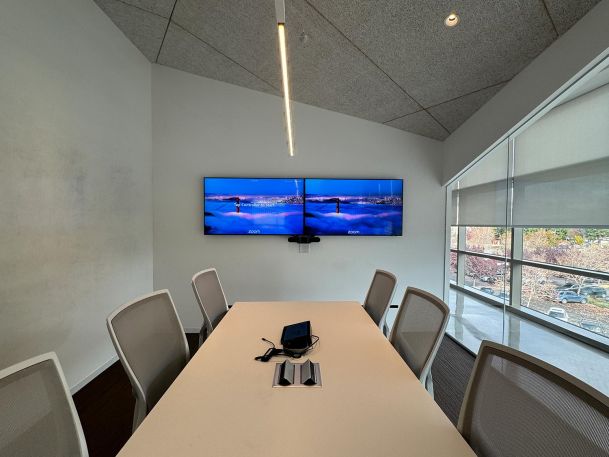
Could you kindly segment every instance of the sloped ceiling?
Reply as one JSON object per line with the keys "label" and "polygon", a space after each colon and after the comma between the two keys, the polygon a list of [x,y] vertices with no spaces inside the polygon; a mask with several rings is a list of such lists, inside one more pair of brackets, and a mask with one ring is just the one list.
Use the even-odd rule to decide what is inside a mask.
{"label": "sloped ceiling", "polygon": [[[458,2],[439,0],[286,0],[286,17],[292,98],[301,102],[384,124],[439,140],[445,139],[539,54],[592,8],[600,0],[466,0]],[[280,96],[280,75],[274,6],[274,0],[94,0],[150,61],[199,75]],[[443,19],[455,9],[462,20],[456,28],[445,28]]]}

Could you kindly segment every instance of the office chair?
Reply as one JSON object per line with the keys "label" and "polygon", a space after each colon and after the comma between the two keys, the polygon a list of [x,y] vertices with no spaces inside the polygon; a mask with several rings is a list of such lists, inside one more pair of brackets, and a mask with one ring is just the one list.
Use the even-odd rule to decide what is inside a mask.
{"label": "office chair", "polygon": [[479,457],[509,456],[530,457],[609,457],[609,398],[581,381],[549,364],[514,349],[488,341],[482,341],[465,396],[457,428]]}
{"label": "office chair", "polygon": [[45,456],[88,457],[88,451],[82,428],[62,370],[55,353],[51,352],[22,362],[0,371],[0,455],[6,457]]}
{"label": "office chair", "polygon": [[107,325],[111,338],[120,360],[129,378],[136,401],[133,422],[133,432],[137,428],[182,370],[189,360],[189,349],[183,328],[179,320],[175,307],[168,290],[161,290],[139,298],[118,308],[107,317]]}
{"label": "office chair", "polygon": [[192,287],[198,303],[201,309],[204,319],[199,338],[199,346],[203,343],[207,337],[219,323],[228,311],[228,307],[226,298],[215,267],[200,271],[192,277]]}
{"label": "office chair", "polygon": [[376,270],[364,302],[364,308],[385,335],[389,332],[385,323],[387,313],[391,303],[397,281],[396,277],[392,273],[382,270]]}
{"label": "office chair", "polygon": [[444,334],[449,318],[449,308],[444,302],[435,296],[422,290],[409,287],[406,291],[390,335],[390,341],[433,398],[433,382],[431,372],[431,367]]}

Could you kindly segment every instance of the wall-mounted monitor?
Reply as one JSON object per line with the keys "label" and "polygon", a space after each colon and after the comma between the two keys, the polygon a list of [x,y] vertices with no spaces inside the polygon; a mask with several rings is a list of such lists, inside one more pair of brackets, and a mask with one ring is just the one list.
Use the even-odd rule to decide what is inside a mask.
{"label": "wall-mounted monitor", "polygon": [[303,233],[303,226],[304,180],[297,178],[224,178],[206,177],[204,181],[204,234],[209,235],[291,235]]}
{"label": "wall-mounted monitor", "polygon": [[398,236],[402,235],[403,211],[403,180],[399,179],[305,179],[305,234],[313,235]]}

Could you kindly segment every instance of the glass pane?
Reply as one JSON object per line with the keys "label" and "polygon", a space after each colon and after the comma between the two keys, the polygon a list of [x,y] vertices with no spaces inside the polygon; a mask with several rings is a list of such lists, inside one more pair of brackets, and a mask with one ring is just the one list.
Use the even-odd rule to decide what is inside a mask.
{"label": "glass pane", "polygon": [[506,262],[502,264],[504,276],[504,290],[502,295],[500,290],[498,297],[504,300],[508,305],[510,302],[510,297],[511,275],[511,262]]}
{"label": "glass pane", "polygon": [[609,337],[609,282],[598,280],[577,275],[568,274],[532,267],[522,266],[522,298],[521,305],[542,313],[551,318],[570,323],[586,330]]}
{"label": "glass pane", "polygon": [[453,249],[457,249],[458,247],[458,227],[452,225],[451,229],[450,248]]}
{"label": "glass pane", "polygon": [[451,198],[453,209],[453,216],[451,225],[468,226],[485,226],[490,227],[505,226],[507,221],[508,179],[509,149],[507,140],[496,147],[466,172],[455,182]]}
{"label": "glass pane", "polygon": [[502,306],[494,306],[468,294],[452,289],[449,294],[447,303],[450,309],[451,315],[447,328],[447,332],[475,354],[478,351],[481,341],[486,340],[495,341],[501,343],[503,340],[503,316],[504,312]]}
{"label": "glass pane", "polygon": [[511,231],[503,227],[466,227],[466,250],[470,251],[505,256],[510,254],[511,246]]}
{"label": "glass pane", "polygon": [[506,262],[470,255],[465,255],[465,286],[470,287],[500,300],[509,300],[509,275],[510,269]]}
{"label": "glass pane", "polygon": [[451,251],[450,256],[450,281],[456,282],[457,280],[457,254]]}
{"label": "glass pane", "polygon": [[590,228],[586,229],[560,228],[526,228],[523,234],[523,258],[527,260],[538,261],[553,264],[570,266],[590,270],[609,272],[609,229]]}

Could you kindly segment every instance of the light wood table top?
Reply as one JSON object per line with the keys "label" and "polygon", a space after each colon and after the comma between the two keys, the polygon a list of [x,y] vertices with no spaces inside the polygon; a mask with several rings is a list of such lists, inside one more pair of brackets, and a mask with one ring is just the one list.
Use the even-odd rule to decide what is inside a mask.
{"label": "light wood table top", "polygon": [[[279,457],[408,457],[475,457],[473,452],[360,305],[356,302],[239,302],[234,305],[121,451],[120,457],[144,456]],[[272,388],[272,380],[276,362],[284,358],[274,358],[268,363],[255,361],[253,357],[263,354],[269,346],[260,339],[266,337],[278,345],[283,325],[311,320],[313,334],[320,336],[320,342],[307,356],[320,364],[323,387]]]}

